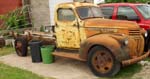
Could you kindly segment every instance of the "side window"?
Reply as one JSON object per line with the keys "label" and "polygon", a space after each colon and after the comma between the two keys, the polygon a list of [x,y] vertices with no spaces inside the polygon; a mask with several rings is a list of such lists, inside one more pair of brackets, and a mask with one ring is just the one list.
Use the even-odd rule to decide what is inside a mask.
{"label": "side window", "polygon": [[117,19],[122,20],[133,20],[139,17],[137,15],[135,12],[131,7],[127,6],[122,6],[118,8]]}
{"label": "side window", "polygon": [[58,20],[61,21],[74,21],[75,20],[75,16],[73,11],[71,10],[73,9],[59,9],[58,12]]}
{"label": "side window", "polygon": [[104,15],[105,19],[106,18],[112,19],[113,11],[114,11],[114,7],[113,6],[109,6],[107,7],[101,7],[101,10]]}

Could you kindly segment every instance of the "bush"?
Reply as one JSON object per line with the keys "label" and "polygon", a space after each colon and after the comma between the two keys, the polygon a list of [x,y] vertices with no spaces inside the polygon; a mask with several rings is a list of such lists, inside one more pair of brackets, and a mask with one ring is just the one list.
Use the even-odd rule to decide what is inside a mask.
{"label": "bush", "polygon": [[27,17],[28,7],[29,6],[26,6],[19,8],[5,15],[1,15],[0,18],[3,22],[4,21],[2,26],[4,26],[4,29],[8,30],[11,29],[25,28],[26,27],[30,24]]}

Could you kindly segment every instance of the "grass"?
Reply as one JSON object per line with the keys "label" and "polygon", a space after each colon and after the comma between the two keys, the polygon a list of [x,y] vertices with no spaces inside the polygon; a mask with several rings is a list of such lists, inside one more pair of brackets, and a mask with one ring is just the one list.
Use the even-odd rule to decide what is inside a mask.
{"label": "grass", "polygon": [[[46,78],[33,73],[32,72],[21,69],[14,67],[9,66],[4,64],[1,62],[0,63],[0,79],[53,79],[51,78]],[[9,46],[7,46],[1,49],[0,50],[0,56],[2,56],[10,54],[16,51],[15,50],[15,49]]]}
{"label": "grass", "polygon": [[150,56],[146,58],[145,61],[149,61],[150,63]]}
{"label": "grass", "polygon": [[0,48],[0,56],[3,56],[9,54],[14,53],[15,49],[14,48],[10,46],[7,46],[3,48]]}
{"label": "grass", "polygon": [[4,64],[0,62],[0,79],[51,79],[49,78],[45,78],[37,75],[31,72],[24,70],[14,67],[11,67]]}

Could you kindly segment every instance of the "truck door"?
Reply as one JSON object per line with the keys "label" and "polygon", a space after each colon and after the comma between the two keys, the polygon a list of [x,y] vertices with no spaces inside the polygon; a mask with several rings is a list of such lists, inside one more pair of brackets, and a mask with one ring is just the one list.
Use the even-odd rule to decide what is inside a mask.
{"label": "truck door", "polygon": [[75,49],[80,47],[80,39],[79,34],[78,23],[76,17],[76,16],[73,10],[69,8],[60,8],[62,9],[58,9],[57,14],[57,18],[55,18],[56,25],[55,29],[56,33],[57,47],[60,48],[71,48]]}

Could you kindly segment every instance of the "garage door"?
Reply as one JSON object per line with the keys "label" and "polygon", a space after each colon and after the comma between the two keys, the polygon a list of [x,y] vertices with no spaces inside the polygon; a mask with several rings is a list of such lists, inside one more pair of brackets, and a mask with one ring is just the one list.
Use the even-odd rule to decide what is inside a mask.
{"label": "garage door", "polygon": [[[7,13],[17,8],[18,7],[22,6],[22,0],[0,0],[0,15],[6,14]],[[0,21],[0,25],[2,23],[2,21]],[[0,27],[1,27],[2,26],[0,26]]]}

